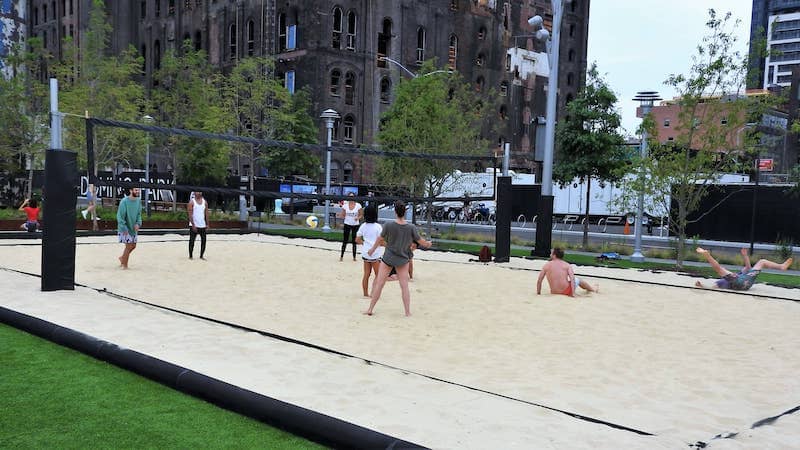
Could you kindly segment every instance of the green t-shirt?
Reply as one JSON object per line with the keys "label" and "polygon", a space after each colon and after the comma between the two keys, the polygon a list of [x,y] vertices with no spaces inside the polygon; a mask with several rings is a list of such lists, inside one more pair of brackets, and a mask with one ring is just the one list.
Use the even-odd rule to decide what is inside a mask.
{"label": "green t-shirt", "polygon": [[119,207],[117,212],[118,232],[122,233],[126,232],[132,235],[138,234],[134,227],[137,225],[141,226],[142,222],[141,207],[141,202],[139,199],[133,200],[126,196],[120,202]]}

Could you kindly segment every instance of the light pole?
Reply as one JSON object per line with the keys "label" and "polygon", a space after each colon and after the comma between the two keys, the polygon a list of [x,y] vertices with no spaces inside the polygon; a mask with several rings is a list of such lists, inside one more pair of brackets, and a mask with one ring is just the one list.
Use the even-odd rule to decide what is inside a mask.
{"label": "light pole", "polygon": [[[644,213],[644,190],[642,186],[639,191],[637,205],[637,212],[634,227],[634,249],[632,254],[630,260],[634,262],[644,262],[645,258],[642,252],[642,225]],[[656,91],[640,91],[632,100],[639,101],[642,117],[645,119],[652,109],[654,102],[662,99]],[[640,154],[643,161],[648,155],[647,144],[647,131],[643,126],[642,130]],[[639,177],[644,177],[643,171]]]}
{"label": "light pole", "polygon": [[[326,109],[319,117],[324,120],[326,126],[327,132],[326,160],[325,173],[325,183],[326,181],[325,195],[330,195],[330,187],[331,173],[330,175],[331,159],[332,131],[333,131],[334,121],[340,118],[340,116],[334,109]],[[325,200],[323,232],[330,232],[329,219],[330,201],[327,197]]]}
{"label": "light pole", "polygon": [[[146,167],[145,171],[146,183],[149,184],[150,182],[150,132],[147,136],[146,147]],[[146,215],[149,219],[151,210],[150,205],[150,191],[149,187],[145,187],[145,201]],[[148,115],[146,115],[141,118],[145,123],[149,124],[154,122],[154,118]]]}
{"label": "light pole", "polygon": [[553,211],[552,170],[554,153],[559,56],[560,42],[560,31],[563,14],[564,4],[571,0],[551,0],[553,17],[552,28],[552,36],[548,41],[549,33],[543,27],[543,20],[540,15],[529,18],[528,23],[537,30],[536,34],[539,39],[546,40],[549,63],[548,85],[546,107],[545,145],[543,158],[541,194],[538,211],[539,222],[536,227],[536,238],[534,254],[541,257],[546,257],[550,255],[552,240],[552,217]]}

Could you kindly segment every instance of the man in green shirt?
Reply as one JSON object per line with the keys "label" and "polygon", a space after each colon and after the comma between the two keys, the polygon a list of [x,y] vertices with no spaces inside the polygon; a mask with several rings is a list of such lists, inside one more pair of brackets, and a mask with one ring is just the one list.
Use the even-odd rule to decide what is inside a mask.
{"label": "man in green shirt", "polygon": [[123,198],[120,202],[117,213],[118,231],[119,242],[125,245],[123,253],[118,259],[124,269],[128,269],[128,260],[131,252],[136,248],[139,229],[142,223],[140,192],[139,188],[130,188],[128,196]]}

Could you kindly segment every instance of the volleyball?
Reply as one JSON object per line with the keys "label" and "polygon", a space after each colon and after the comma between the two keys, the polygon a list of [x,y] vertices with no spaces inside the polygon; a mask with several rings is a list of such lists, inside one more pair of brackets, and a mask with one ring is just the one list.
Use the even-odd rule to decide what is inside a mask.
{"label": "volleyball", "polygon": [[315,228],[319,225],[318,224],[319,221],[317,217],[313,215],[311,215],[306,218],[306,224],[311,228]]}

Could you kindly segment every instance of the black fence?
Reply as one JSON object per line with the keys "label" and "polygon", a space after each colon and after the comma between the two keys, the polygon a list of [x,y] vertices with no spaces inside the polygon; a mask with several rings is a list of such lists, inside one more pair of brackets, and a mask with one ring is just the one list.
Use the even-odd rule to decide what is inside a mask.
{"label": "black fence", "polygon": [[[688,226],[686,232],[688,236],[698,236],[703,239],[745,242],[749,242],[751,234],[751,221],[754,208],[753,194],[754,185],[720,185],[712,188],[710,195],[703,199],[696,212],[689,216],[690,220],[696,220],[705,212],[711,210],[708,214]],[[760,243],[771,243],[791,241],[796,244],[800,242],[800,198],[792,195],[788,186],[768,186],[760,185],[756,193],[755,214],[754,241]],[[673,203],[673,212],[676,207]]]}

